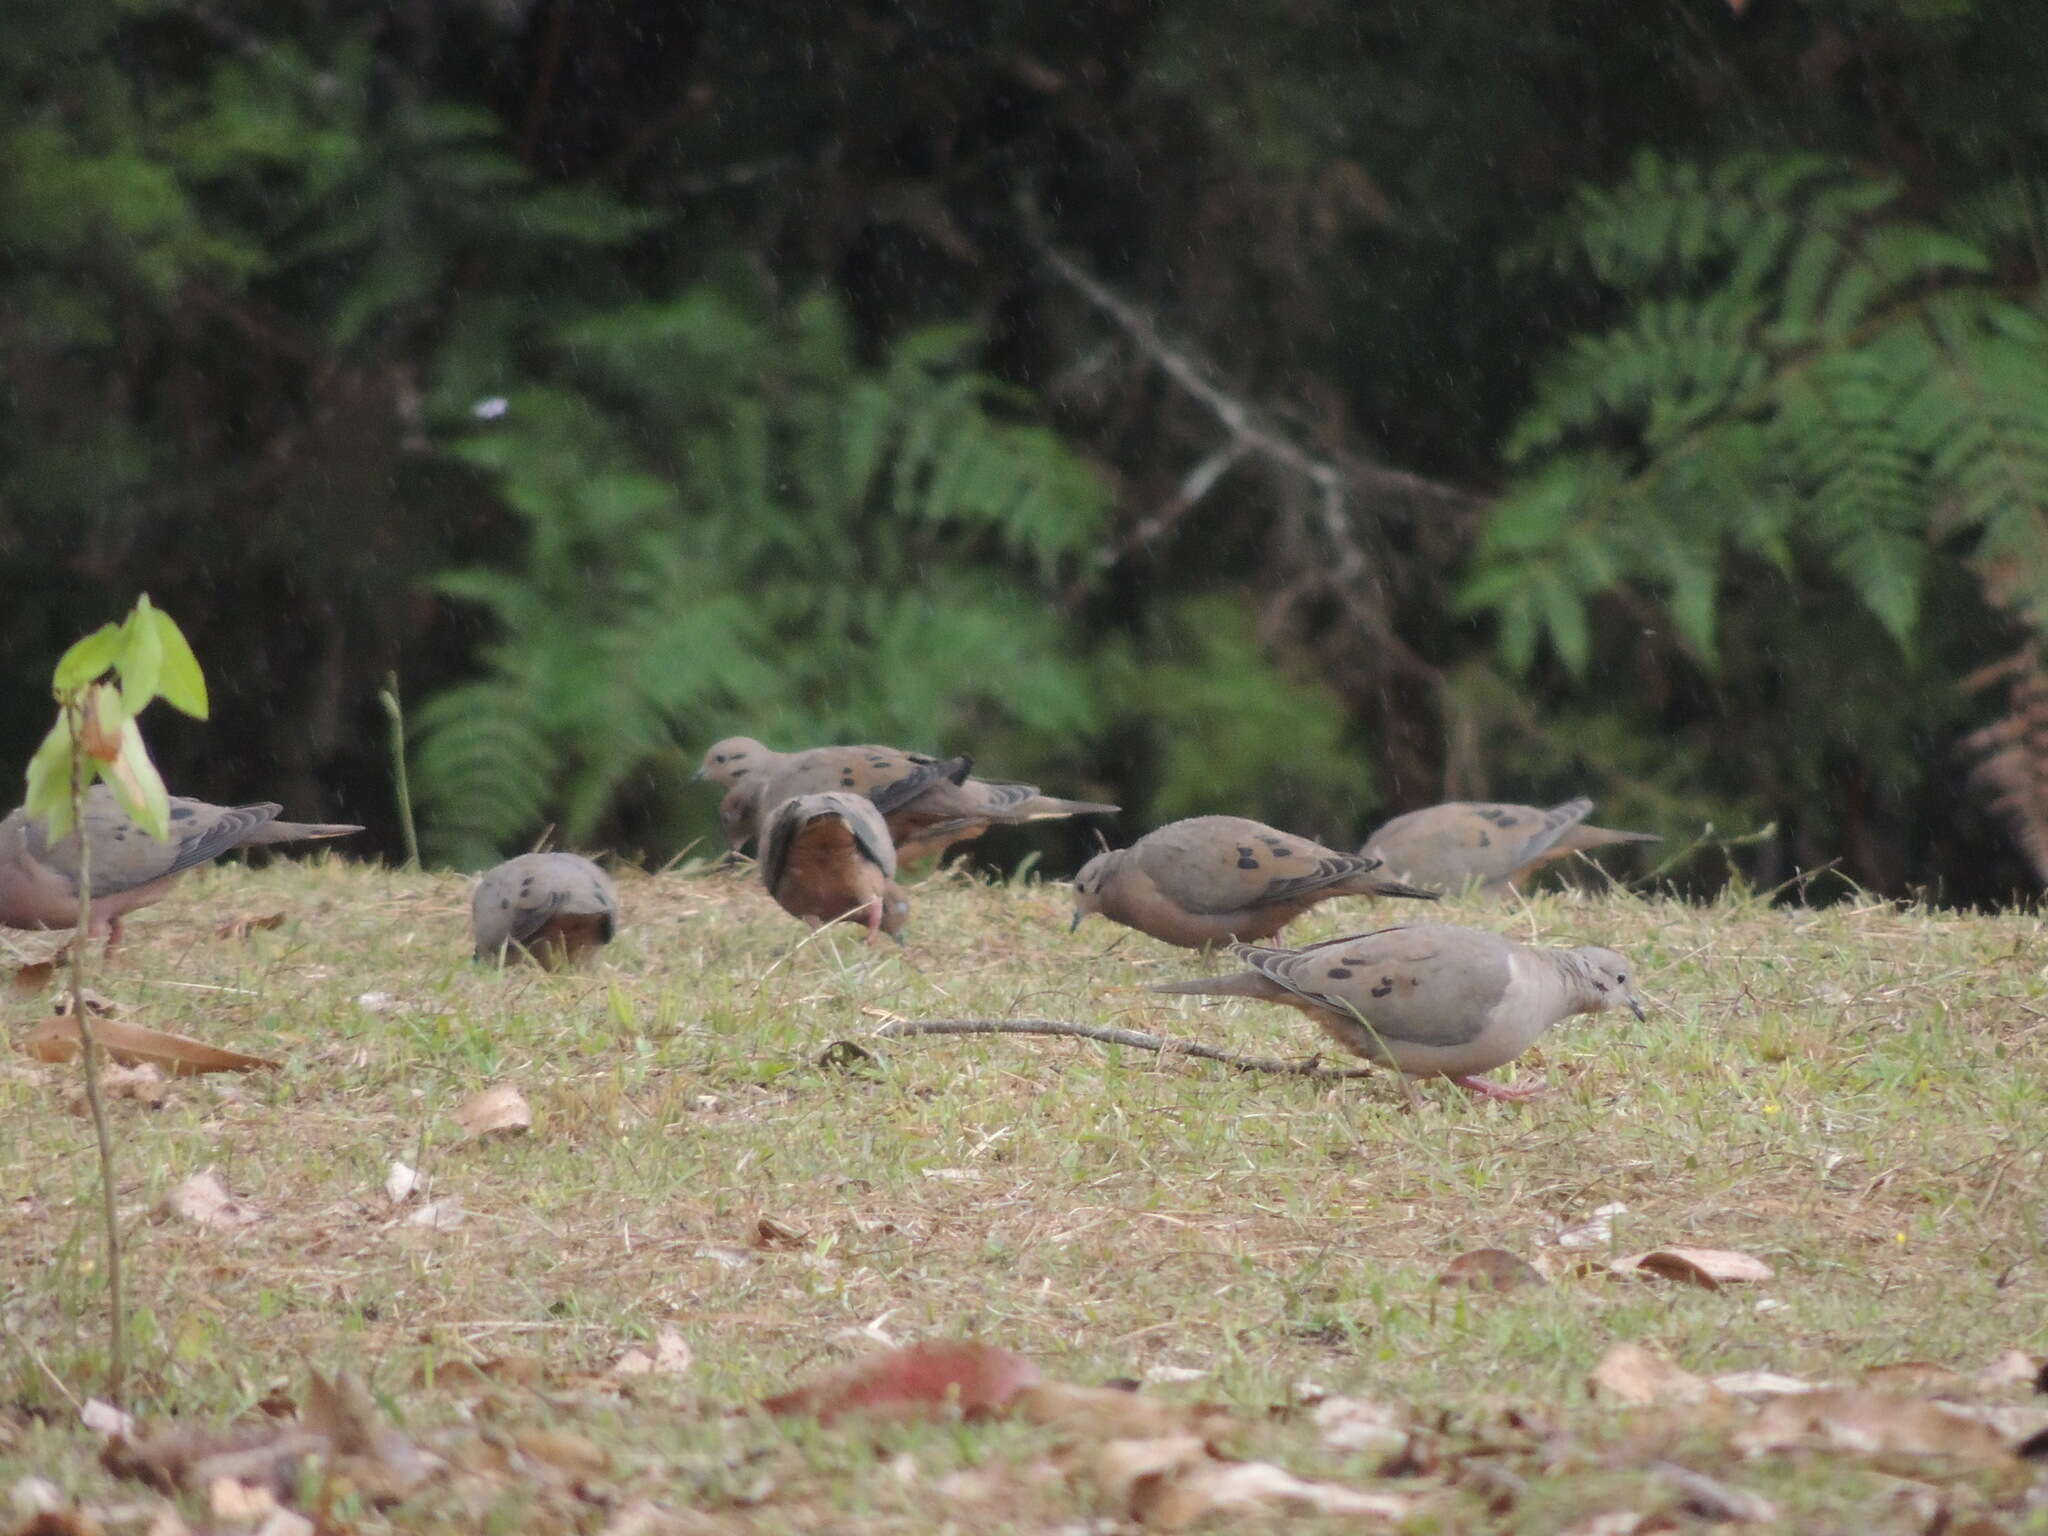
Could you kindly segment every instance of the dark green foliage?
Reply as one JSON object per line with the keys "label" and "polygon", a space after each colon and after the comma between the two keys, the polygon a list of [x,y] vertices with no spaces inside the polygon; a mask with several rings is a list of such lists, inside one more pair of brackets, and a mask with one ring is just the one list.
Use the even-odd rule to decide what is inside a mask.
{"label": "dark green foliage", "polygon": [[[1952,743],[1995,707],[1954,683],[2027,639],[2040,601],[2042,166],[2048,158],[2048,19],[2014,0],[1795,0],[1676,8],[1510,0],[1432,7],[1175,0],[1145,5],[500,0],[396,7],[337,0],[19,0],[0,39],[0,645],[28,678],[143,589],[182,617],[219,688],[205,737],[170,720],[153,744],[178,789],[390,825],[379,687],[400,672],[444,851],[473,859],[543,828],[662,858],[711,825],[711,796],[682,784],[706,738],[730,731],[977,749],[989,768],[1127,804],[1125,835],[1180,811],[1240,810],[1342,842],[1381,814],[1448,794],[1597,795],[1616,821],[1784,829],[1741,857],[1758,880],[1835,857],[1886,890],[1928,877],[1998,896],[2017,869],[1961,788]],[[35,687],[0,694],[0,740],[25,760],[48,706]],[[1043,256],[1048,243],[1128,306],[1120,318]],[[1295,452],[1227,451],[1233,421],[1251,421]],[[1079,852],[1025,833],[994,857]]]}
{"label": "dark green foliage", "polygon": [[[1997,276],[1995,230],[1970,239],[1901,215],[1897,187],[1813,156],[1744,155],[1707,171],[1645,155],[1618,189],[1581,194],[1552,248],[1561,260],[1580,259],[1629,303],[1617,326],[1576,340],[1547,374],[1507,446],[1526,471],[1496,507],[1463,600],[1497,614],[1509,664],[1526,670],[1542,637],[1573,672],[1585,673],[1591,656],[1587,601],[1626,580],[1661,592],[1677,630],[1703,661],[1717,658],[1724,562],[1733,553],[1766,563],[1786,578],[1805,555],[1823,563],[1904,649],[1915,642],[1931,560],[1961,558],[1998,571],[2000,600],[2035,615],[2048,595],[2044,514],[2048,507],[2048,332],[2038,287],[2015,291]],[[2020,207],[2017,187],[1979,208]]]}
{"label": "dark green foliage", "polygon": [[554,339],[560,382],[516,391],[503,420],[468,439],[463,455],[490,470],[528,529],[518,564],[442,577],[442,590],[489,608],[498,624],[487,677],[442,693],[420,713],[419,781],[435,844],[446,857],[476,863],[551,818],[572,843],[593,836],[628,778],[647,769],[679,779],[714,737],[736,730],[785,744],[867,738],[937,743],[967,715],[1041,737],[1082,734],[1096,726],[1094,691],[1049,602],[1051,583],[1097,536],[1107,503],[1103,483],[1044,430],[1001,419],[1007,393],[962,365],[968,335],[954,328],[910,334],[877,370],[857,366],[838,307],[819,297],[774,317],[701,287],[667,303],[636,306],[562,329]]}

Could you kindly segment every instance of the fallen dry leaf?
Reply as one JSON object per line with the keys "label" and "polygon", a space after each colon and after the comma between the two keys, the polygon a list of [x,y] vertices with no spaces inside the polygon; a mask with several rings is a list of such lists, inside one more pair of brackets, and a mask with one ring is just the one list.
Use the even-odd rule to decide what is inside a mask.
{"label": "fallen dry leaf", "polygon": [[1438,1285],[1484,1291],[1503,1292],[1522,1287],[1540,1286],[1546,1283],[1541,1273],[1521,1258],[1505,1249],[1487,1248],[1463,1253],[1450,1261],[1438,1278]]}
{"label": "fallen dry leaf", "polygon": [[1065,1432],[1094,1440],[1125,1438],[1148,1439],[1200,1431],[1206,1426],[1213,1430],[1228,1419],[1227,1411],[1203,1405],[1189,1406],[1131,1391],[1050,1381],[1028,1387],[1017,1395],[1012,1410],[1016,1416],[1032,1423],[1057,1426]]}
{"label": "fallen dry leaf", "polygon": [[610,1468],[609,1456],[593,1440],[572,1431],[540,1428],[525,1428],[514,1433],[514,1443],[521,1454],[554,1470],[572,1477],[599,1476]]}
{"label": "fallen dry leaf", "polygon": [[401,1498],[431,1478],[438,1464],[402,1433],[384,1422],[365,1387],[347,1371],[338,1371],[330,1378],[311,1371],[301,1417],[305,1429],[327,1441],[337,1457],[350,1459],[346,1473],[357,1488],[373,1499]]}
{"label": "fallen dry leaf", "polygon": [[409,1227],[436,1230],[452,1230],[463,1225],[468,1215],[457,1197],[445,1197],[420,1206],[407,1217],[404,1224]]}
{"label": "fallen dry leaf", "polygon": [[688,1373],[693,1363],[693,1352],[687,1341],[674,1329],[665,1327],[658,1332],[653,1355],[637,1347],[627,1350],[611,1368],[613,1375],[625,1377],[664,1374],[682,1375]]}
{"label": "fallen dry leaf", "polygon": [[1365,1492],[1336,1484],[1305,1481],[1267,1462],[1219,1460],[1199,1435],[1181,1435],[1151,1439],[1110,1441],[1096,1452],[1093,1463],[1095,1481],[1120,1514],[1152,1529],[1179,1530],[1212,1515],[1279,1510],[1368,1517],[1391,1522],[1408,1518],[1419,1505],[1413,1496]]}
{"label": "fallen dry leaf", "polygon": [[38,992],[50,985],[56,970],[58,959],[54,958],[28,963],[14,969],[10,976],[10,984],[17,992]]}
{"label": "fallen dry leaf", "polygon": [[103,1436],[132,1437],[135,1431],[135,1421],[128,1413],[98,1398],[90,1398],[81,1406],[80,1419],[86,1427]]}
{"label": "fallen dry leaf", "polygon": [[1595,1209],[1587,1221],[1559,1231],[1552,1240],[1555,1246],[1568,1250],[1583,1250],[1609,1246],[1612,1242],[1614,1219],[1627,1213],[1629,1207],[1619,1202],[1610,1202]]}
{"label": "fallen dry leaf", "polygon": [[390,1166],[383,1187],[387,1197],[392,1204],[402,1204],[421,1190],[421,1177],[418,1172],[401,1161],[394,1160]]}
{"label": "fallen dry leaf", "polygon": [[216,938],[225,940],[246,939],[255,931],[275,930],[283,924],[286,914],[282,911],[265,915],[241,914],[222,923],[216,929]]}
{"label": "fallen dry leaf", "polygon": [[2048,1393],[2048,1380],[2044,1380],[2044,1368],[2042,1360],[2019,1349],[2009,1349],[1973,1374],[1970,1380],[1979,1391],[1994,1391],[2012,1387],[2029,1387]]}
{"label": "fallen dry leaf", "polygon": [[809,1236],[806,1232],[793,1228],[764,1215],[757,1220],[754,1237],[754,1246],[765,1249],[776,1248],[800,1248],[808,1244]]}
{"label": "fallen dry leaf", "polygon": [[496,1135],[514,1135],[526,1133],[532,1126],[532,1113],[527,1101],[516,1087],[500,1085],[479,1092],[466,1101],[456,1112],[455,1118],[469,1140]]}
{"label": "fallen dry leaf", "polygon": [[925,1418],[955,1412],[968,1419],[990,1417],[1008,1410],[1020,1393],[1040,1383],[1040,1372],[1029,1360],[994,1346],[956,1341],[934,1341],[909,1345],[866,1357],[809,1385],[766,1400],[762,1406],[777,1415],[809,1414],[826,1423],[852,1412],[890,1418]]}
{"label": "fallen dry leaf", "polygon": [[277,1500],[268,1487],[241,1482],[235,1478],[223,1476],[213,1479],[207,1490],[208,1504],[213,1514],[220,1519],[236,1522],[251,1522],[278,1508]]}
{"label": "fallen dry leaf", "polygon": [[451,1391],[461,1394],[476,1394],[502,1387],[534,1387],[546,1379],[545,1363],[537,1357],[526,1355],[492,1356],[478,1363],[456,1358],[423,1363],[414,1374],[414,1385],[421,1388]]}
{"label": "fallen dry leaf", "polygon": [[1326,1447],[1340,1451],[1395,1455],[1407,1449],[1410,1438],[1405,1411],[1393,1405],[1368,1399],[1334,1396],[1325,1398],[1311,1411],[1311,1417]]}
{"label": "fallen dry leaf", "polygon": [[1711,1522],[1729,1524],[1770,1524],[1780,1519],[1776,1505],[1763,1496],[1670,1462],[1658,1462],[1652,1469],[1659,1479],[1674,1489],[1679,1496],[1680,1507],[1686,1513]]}
{"label": "fallen dry leaf", "polygon": [[1723,1374],[1712,1378],[1712,1386],[1730,1396],[1759,1398],[1792,1394],[1801,1394],[1819,1390],[1819,1386],[1794,1377],[1767,1371],[1750,1371]]}
{"label": "fallen dry leaf", "polygon": [[200,1227],[233,1227],[247,1224],[256,1219],[253,1211],[230,1196],[210,1169],[189,1176],[167,1194],[160,1208],[161,1216],[176,1218]]}
{"label": "fallen dry leaf", "polygon": [[1626,1343],[1612,1347],[1591,1372],[1588,1385],[1595,1395],[1609,1397],[1629,1405],[1644,1406],[1658,1403],[1687,1404],[1704,1402],[1715,1394],[1715,1388],[1707,1381],[1675,1365],[1638,1344]]}
{"label": "fallen dry leaf", "polygon": [[1960,1387],[1963,1379],[1956,1370],[1933,1362],[1909,1360],[1882,1364],[1867,1368],[1863,1373],[1863,1384],[1872,1388],[1894,1392],[1917,1392],[1938,1393]]}
{"label": "fallen dry leaf", "polygon": [[63,1508],[65,1501],[62,1491],[57,1485],[43,1478],[31,1475],[19,1479],[9,1490],[9,1502],[15,1514],[25,1519],[39,1514],[54,1513]]}
{"label": "fallen dry leaf", "polygon": [[1733,1447],[1750,1457],[1802,1449],[1833,1449],[1871,1455],[1940,1455],[1976,1459],[2002,1458],[2010,1453],[2009,1440],[1991,1425],[1951,1405],[1873,1390],[1830,1389],[1801,1395],[1789,1395],[1769,1401],[1732,1438]]}
{"label": "fallen dry leaf", "polygon": [[[152,1064],[173,1077],[230,1071],[277,1070],[279,1062],[216,1047],[189,1038],[103,1017],[92,1024],[96,1044],[120,1065]],[[40,1022],[22,1041],[21,1049],[35,1059],[51,1064],[75,1060],[81,1049],[76,1021],[61,1015]]]}
{"label": "fallen dry leaf", "polygon": [[[252,1536],[315,1536],[317,1528],[312,1521],[290,1509],[280,1507],[273,1510],[256,1529]],[[156,1536],[152,1531],[148,1536]]]}
{"label": "fallen dry leaf", "polygon": [[[155,1066],[145,1065],[130,1068],[109,1062],[100,1073],[100,1087],[104,1100],[128,1100],[148,1109],[160,1108],[168,1101],[169,1087],[162,1073]],[[82,1086],[74,1086],[67,1096],[67,1108],[74,1114],[89,1114],[89,1100]]]}
{"label": "fallen dry leaf", "polygon": [[1667,1247],[1615,1260],[1609,1267],[1615,1273],[1673,1280],[1717,1291],[1726,1283],[1768,1281],[1775,1274],[1768,1265],[1752,1256],[1735,1251],[1674,1247]]}

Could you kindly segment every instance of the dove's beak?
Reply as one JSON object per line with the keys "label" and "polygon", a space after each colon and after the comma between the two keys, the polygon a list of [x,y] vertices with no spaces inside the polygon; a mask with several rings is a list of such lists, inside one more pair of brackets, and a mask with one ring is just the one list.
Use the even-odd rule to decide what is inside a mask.
{"label": "dove's beak", "polygon": [[698,782],[702,782],[706,779],[707,775],[705,768],[701,767],[691,775],[690,782],[694,783]]}
{"label": "dove's beak", "polygon": [[1645,1011],[1639,999],[1632,994],[1627,997],[1628,1007],[1639,1022],[1646,1019]]}
{"label": "dove's beak", "polygon": [[1077,931],[1086,913],[1076,909],[1070,924],[1070,933]]}

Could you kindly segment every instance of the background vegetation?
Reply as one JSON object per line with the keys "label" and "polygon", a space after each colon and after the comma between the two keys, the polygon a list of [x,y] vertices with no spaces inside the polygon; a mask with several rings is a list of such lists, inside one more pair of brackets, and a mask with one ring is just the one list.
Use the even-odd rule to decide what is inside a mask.
{"label": "background vegetation", "polygon": [[[714,823],[682,783],[705,742],[729,732],[974,748],[991,768],[1126,804],[1126,831],[1193,809],[1238,808],[1341,842],[1387,812],[1453,794],[1598,795],[1604,819],[1673,833],[1777,827],[1737,855],[1760,882],[1830,861],[1871,887],[1977,902],[2032,888],[2048,838],[2048,692],[2032,659],[2048,583],[2047,16],[2027,0],[1483,0],[1429,8],[1296,0],[790,4],[558,0],[15,0],[0,45],[0,640],[16,678],[41,677],[88,612],[113,617],[143,588],[184,621],[218,685],[214,727],[160,740],[174,786],[390,825],[377,687],[395,669],[414,708],[416,771],[439,855],[472,862],[558,822],[571,838],[664,856]],[[49,704],[26,684],[0,697],[0,754],[25,762]]]}

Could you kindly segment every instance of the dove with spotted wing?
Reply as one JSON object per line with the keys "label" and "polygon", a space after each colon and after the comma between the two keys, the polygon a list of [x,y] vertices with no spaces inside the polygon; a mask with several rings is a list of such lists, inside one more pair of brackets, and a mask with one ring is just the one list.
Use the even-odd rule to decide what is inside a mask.
{"label": "dove with spotted wing", "polygon": [[1255,998],[1298,1008],[1345,1050],[1409,1076],[1443,1076],[1484,1097],[1524,1099],[1542,1091],[1540,1086],[1510,1088],[1479,1076],[1514,1059],[1563,1018],[1623,1006],[1643,1018],[1626,957],[1605,947],[1536,948],[1481,930],[1439,923],[1419,923],[1334,939],[1294,950],[1236,944],[1230,951],[1249,968],[1233,975],[1158,984],[1149,989],[1161,993]]}
{"label": "dove with spotted wing", "polygon": [[169,839],[152,838],[121,809],[110,788],[101,783],[87,790],[78,827],[61,840],[50,842],[44,824],[19,808],[0,821],[0,926],[28,929],[68,928],[76,923],[81,865],[84,861],[91,892],[90,933],[106,935],[109,951],[121,942],[123,918],[129,913],[162,899],[181,876],[237,847],[340,837],[364,830],[358,825],[295,823],[275,820],[282,808],[273,802],[226,808],[178,795],[169,798]]}
{"label": "dove with spotted wing", "polygon": [[1395,817],[1372,834],[1361,851],[1382,861],[1389,873],[1438,890],[1455,891],[1470,886],[1493,892],[1505,891],[1550,861],[1611,844],[1659,841],[1655,834],[1606,829],[1584,823],[1594,804],[1587,798],[1578,798],[1547,809],[1500,803],[1450,802]]}
{"label": "dove with spotted wing", "polygon": [[1105,851],[1089,861],[1076,876],[1073,928],[1093,912],[1173,945],[1197,949],[1272,937],[1296,917],[1322,901],[1349,895],[1401,896],[1435,901],[1436,894],[1382,876],[1377,859],[1340,852],[1247,818],[1213,815],[1175,821],[1150,833],[1125,849]]}
{"label": "dove with spotted wing", "polygon": [[788,798],[812,793],[849,792],[868,797],[885,818],[900,861],[909,862],[979,836],[992,825],[1116,812],[1120,807],[1103,803],[1067,800],[1042,794],[1034,785],[971,778],[972,757],[942,759],[879,745],[830,746],[792,753],[775,752],[752,738],[734,737],[713,744],[696,775],[725,787],[720,813],[730,846],[737,849],[759,834],[762,816]]}
{"label": "dove with spotted wing", "polygon": [[556,851],[521,855],[496,866],[481,877],[471,898],[476,959],[501,963],[515,948],[550,970],[581,964],[616,936],[620,910],[615,887],[607,873],[586,856]]}

